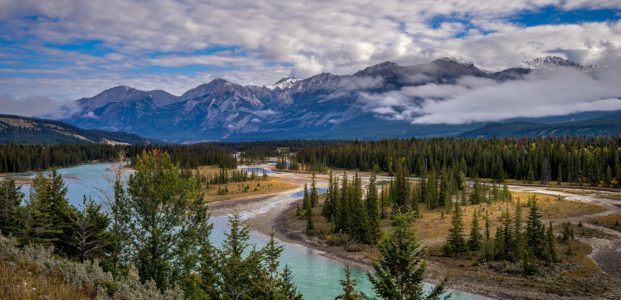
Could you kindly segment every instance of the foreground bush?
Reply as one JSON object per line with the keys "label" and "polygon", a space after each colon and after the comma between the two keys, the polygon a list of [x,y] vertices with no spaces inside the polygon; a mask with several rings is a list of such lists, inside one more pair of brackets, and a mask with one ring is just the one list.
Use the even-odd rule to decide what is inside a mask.
{"label": "foreground bush", "polygon": [[177,299],[184,298],[183,292],[177,288],[161,293],[152,281],[142,284],[136,272],[131,270],[127,277],[115,278],[108,272],[104,272],[95,260],[82,263],[61,258],[54,255],[51,247],[35,246],[29,245],[22,248],[18,248],[14,239],[0,236],[0,299],[37,299],[41,298],[60,299]]}

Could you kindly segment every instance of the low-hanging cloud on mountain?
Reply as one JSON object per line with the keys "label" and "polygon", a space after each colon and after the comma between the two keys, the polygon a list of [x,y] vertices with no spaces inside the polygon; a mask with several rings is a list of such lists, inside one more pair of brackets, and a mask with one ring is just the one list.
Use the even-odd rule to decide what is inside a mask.
{"label": "low-hanging cloud on mountain", "polygon": [[388,119],[405,120],[415,124],[457,124],[496,121],[520,117],[531,118],[560,115],[589,111],[612,111],[621,109],[621,77],[617,65],[594,72],[586,72],[572,68],[562,68],[535,70],[523,79],[503,82],[473,77],[465,77],[452,84],[429,84],[401,89],[380,94],[361,93],[360,98],[366,110]]}
{"label": "low-hanging cloud on mountain", "polygon": [[36,96],[19,98],[8,95],[0,95],[0,113],[5,114],[9,114],[25,116],[41,116],[49,114],[53,112],[60,114],[64,113],[69,114],[73,109],[73,105],[70,103],[65,104],[65,110],[61,111],[57,110],[61,105],[59,102],[47,97],[40,96]]}

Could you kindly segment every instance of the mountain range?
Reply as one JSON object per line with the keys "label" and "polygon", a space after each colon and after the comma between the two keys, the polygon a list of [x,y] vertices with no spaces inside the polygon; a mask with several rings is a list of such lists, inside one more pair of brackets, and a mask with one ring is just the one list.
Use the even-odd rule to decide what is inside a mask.
{"label": "mountain range", "polygon": [[[60,121],[82,128],[116,131],[122,131],[168,142],[180,142],[265,140],[303,138],[308,139],[371,139],[391,137],[468,136],[488,135],[499,128],[499,124],[474,123],[454,125],[437,124],[433,125],[421,125],[402,120],[387,119],[368,110],[360,99],[360,93],[376,94],[399,90],[405,87],[429,84],[452,84],[466,76],[489,79],[499,82],[522,79],[534,69],[544,66],[561,66],[581,69],[587,72],[597,67],[585,66],[557,57],[547,57],[534,60],[523,67],[511,68],[496,72],[489,72],[479,69],[473,64],[447,58],[438,59],[428,63],[410,66],[402,66],[389,62],[368,67],[351,75],[338,75],[323,73],[304,79],[284,78],[273,84],[265,86],[241,85],[222,79],[216,79],[187,91],[178,97],[162,90],[144,91],[124,86],[118,86],[104,91],[93,97],[79,99],[61,108]],[[532,128],[535,124],[575,120],[580,115],[569,118],[557,117],[520,120]],[[512,127],[503,122],[504,132],[509,132]],[[414,99],[414,105],[422,104],[423,99]],[[575,132],[568,129],[562,133],[569,134]],[[543,132],[556,133],[560,131],[549,130]]]}
{"label": "mountain range", "polygon": [[56,121],[0,114],[0,144],[5,144],[9,143],[16,144],[90,144],[94,143],[111,144],[148,144],[155,141],[146,139],[134,134],[129,134],[122,132],[110,132],[92,129],[82,129]]}

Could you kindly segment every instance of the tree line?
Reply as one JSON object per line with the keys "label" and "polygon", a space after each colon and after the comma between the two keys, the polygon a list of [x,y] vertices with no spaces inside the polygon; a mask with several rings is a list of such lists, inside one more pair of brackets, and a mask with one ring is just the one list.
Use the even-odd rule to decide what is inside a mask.
{"label": "tree line", "polygon": [[218,165],[225,168],[236,168],[236,160],[229,150],[208,144],[184,145],[110,145],[98,144],[76,145],[0,145],[0,173],[13,172],[39,171],[54,168],[65,167],[96,160],[103,161],[113,161],[121,150],[131,159],[146,150],[151,150],[157,148],[167,152],[174,161],[179,163],[182,168],[195,168],[202,165]]}
{"label": "tree line", "polygon": [[537,182],[545,184],[554,181],[595,186],[621,186],[621,137],[609,138],[545,138],[531,139],[527,138],[517,139],[464,139],[448,138],[366,141],[339,141],[306,146],[297,151],[296,158],[298,162],[307,165],[320,165],[333,168],[354,169],[365,171],[372,170],[375,165],[382,171],[395,174],[399,159],[404,158],[407,170],[416,175],[421,176],[432,170],[439,172],[443,168],[461,169],[468,178],[491,178],[501,181],[505,179],[514,179],[532,183]]}

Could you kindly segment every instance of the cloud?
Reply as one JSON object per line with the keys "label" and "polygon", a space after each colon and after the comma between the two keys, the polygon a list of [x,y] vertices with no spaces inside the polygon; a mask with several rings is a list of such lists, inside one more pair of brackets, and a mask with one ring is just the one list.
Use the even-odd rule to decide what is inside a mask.
{"label": "cloud", "polygon": [[[619,0],[518,0],[477,1],[467,0],[424,0],[408,3],[398,0],[361,3],[355,0],[329,1],[214,0],[208,2],[196,0],[173,1],[163,0],[143,1],[111,0],[105,1],[57,0],[52,1],[0,1],[0,38],[12,41],[11,45],[0,45],[0,91],[20,97],[42,95],[67,100],[90,95],[116,84],[132,85],[138,88],[162,88],[177,94],[212,78],[223,77],[244,84],[268,84],[283,76],[307,77],[323,72],[349,74],[370,65],[387,60],[408,64],[422,63],[443,56],[463,57],[484,68],[493,69],[517,65],[522,61],[549,54],[558,54],[586,63],[602,60],[608,52],[621,50],[621,22],[598,22],[579,24],[562,24],[527,27],[512,24],[510,16],[555,5],[559,10],[600,8],[619,9]],[[214,48],[235,49],[214,53],[207,50]]]}
{"label": "cloud", "polygon": [[621,110],[621,79],[618,75],[620,69],[610,68],[591,73],[568,68],[536,70],[521,80],[498,82],[492,80],[468,77],[463,78],[453,85],[428,84],[415,87],[407,87],[397,91],[393,91],[382,94],[362,94],[360,98],[367,110],[390,119],[407,120],[415,124],[456,124],[495,121],[521,117],[533,118],[589,111],[606,111]]}
{"label": "cloud", "polygon": [[31,97],[17,98],[7,95],[0,95],[0,113],[5,114],[10,114],[24,116],[40,116],[49,113],[58,108],[61,104],[58,102],[46,97],[36,96]]}

